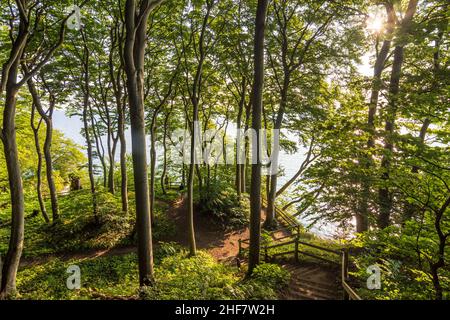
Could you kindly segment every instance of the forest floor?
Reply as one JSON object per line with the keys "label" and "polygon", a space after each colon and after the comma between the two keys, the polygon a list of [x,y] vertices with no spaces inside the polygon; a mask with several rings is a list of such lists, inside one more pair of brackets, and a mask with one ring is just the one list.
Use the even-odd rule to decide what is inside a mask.
{"label": "forest floor", "polygon": [[[194,210],[194,224],[197,248],[205,250],[213,256],[218,261],[223,261],[237,256],[239,250],[238,243],[238,239],[245,239],[249,237],[249,231],[247,227],[240,230],[226,231],[214,224],[211,220],[199,215],[198,210]],[[183,246],[188,247],[189,243],[188,235],[187,202],[184,196],[173,202],[168,211],[169,218],[175,223],[176,227],[175,236],[164,238],[163,241],[168,242],[175,242]]]}
{"label": "forest floor", "polygon": [[[39,268],[47,269],[48,264],[57,271],[49,274],[59,275],[58,267],[61,262],[67,263],[73,261],[84,264],[84,268],[93,274],[99,270],[95,269],[103,266],[108,274],[116,269],[121,270],[119,266],[114,267],[114,261],[127,260],[130,254],[135,254],[137,250],[135,245],[120,245],[105,249],[89,249],[70,252],[51,253],[32,256],[26,256],[21,259],[20,269],[27,274],[26,270],[37,266],[38,279],[36,283],[42,283],[46,285],[54,279],[51,275],[47,278],[40,272]],[[291,275],[290,280],[277,295],[280,299],[338,299],[340,295],[335,280],[335,271],[317,264],[308,262],[303,260],[301,265],[290,262],[278,264]],[[225,230],[210,216],[202,214],[198,210],[194,210],[194,220],[197,249],[201,250],[207,253],[217,262],[223,265],[235,266],[239,250],[239,240],[249,239],[249,228],[245,226],[236,230]],[[163,243],[175,243],[185,248],[189,248],[187,203],[185,195],[168,200],[157,200],[157,205],[164,209],[163,214],[173,225],[174,231],[161,236],[154,243],[155,250]],[[288,231],[282,230],[273,235],[273,241],[288,235]],[[105,292],[105,297],[116,298],[117,292]],[[94,290],[94,295],[89,291],[88,296],[95,297],[97,288],[93,285],[88,290]],[[266,211],[262,209],[261,213],[262,223],[265,219]],[[58,290],[54,289],[54,295],[58,295]],[[59,261],[57,265],[51,265],[55,261]],[[37,294],[30,290],[29,294]],[[106,261],[111,261],[111,265]]]}
{"label": "forest floor", "polygon": [[[235,258],[238,255],[239,249],[238,239],[249,239],[249,228],[247,227],[237,230],[225,230],[216,224],[212,223],[211,219],[201,216],[195,209],[194,219],[197,248],[207,251],[210,254],[219,262],[225,262]],[[65,261],[76,259],[77,260],[88,260],[101,257],[123,255],[136,252],[136,246],[130,245],[103,249],[92,249],[76,252],[53,254],[45,254],[37,256],[21,258],[20,268],[46,263],[55,258]],[[188,236],[187,203],[185,197],[180,197],[170,203],[167,215],[174,223],[177,231],[171,236],[164,237],[159,241],[166,242],[174,242],[188,248]],[[265,217],[265,210],[263,209],[261,213],[263,222]],[[283,231],[279,236],[285,235]],[[159,243],[154,243],[155,248]]]}

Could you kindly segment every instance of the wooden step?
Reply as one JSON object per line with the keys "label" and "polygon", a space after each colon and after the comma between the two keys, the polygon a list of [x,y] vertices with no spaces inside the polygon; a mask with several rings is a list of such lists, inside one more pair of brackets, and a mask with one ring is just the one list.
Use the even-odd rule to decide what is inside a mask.
{"label": "wooden step", "polygon": [[305,285],[306,286],[318,287],[325,290],[337,292],[338,284],[337,282],[329,283],[319,282],[308,279],[297,278],[295,277],[291,277],[291,281],[298,282],[299,282]]}
{"label": "wooden step", "polygon": [[332,294],[332,295],[319,292],[314,288],[312,289],[306,288],[299,286],[294,286],[289,288],[289,293],[293,295],[298,294],[302,295],[303,296],[308,296],[316,300],[336,300],[337,295]]}
{"label": "wooden step", "polygon": [[311,281],[307,281],[299,279],[295,279],[291,282],[296,286],[311,290],[314,290],[321,294],[332,296],[336,296],[338,294],[338,290],[334,287],[330,286],[327,286],[321,283],[316,283]]}
{"label": "wooden step", "polygon": [[339,288],[339,284],[337,281],[337,277],[336,270],[315,264],[289,263],[285,263],[281,266],[291,274],[291,278],[287,287],[279,295],[281,299],[294,300],[336,300],[340,299]]}

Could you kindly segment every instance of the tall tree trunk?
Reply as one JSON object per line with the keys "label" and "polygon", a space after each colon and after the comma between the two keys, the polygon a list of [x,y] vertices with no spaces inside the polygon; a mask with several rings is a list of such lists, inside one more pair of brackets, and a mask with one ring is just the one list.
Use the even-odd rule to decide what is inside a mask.
{"label": "tall tree trunk", "polygon": [[107,184],[108,188],[108,192],[115,195],[115,183],[114,179],[115,161],[115,154],[117,146],[118,140],[118,135],[114,136],[113,131],[111,117],[107,103],[106,95],[103,99],[104,108],[105,112],[106,119],[107,133],[107,141],[108,159],[109,161],[107,175],[108,173]]}
{"label": "tall tree trunk", "polygon": [[122,211],[126,213],[128,210],[128,188],[127,169],[126,150],[125,127],[125,116],[124,112],[125,106],[118,106],[119,110],[118,127],[118,132],[120,143],[120,159],[121,181],[121,193]]}
{"label": "tall tree trunk", "polygon": [[47,182],[49,186],[50,195],[52,212],[52,217],[53,221],[59,220],[59,209],[58,204],[57,193],[53,173],[53,168],[51,152],[52,136],[53,128],[52,117],[54,102],[50,102],[50,107],[49,116],[44,118],[46,125],[46,135],[44,143],[44,154],[46,165],[46,172]]}
{"label": "tall tree trunk", "polygon": [[386,122],[385,125],[385,132],[386,134],[384,147],[385,151],[381,162],[383,186],[379,190],[379,210],[378,225],[380,229],[385,228],[390,225],[390,217],[393,204],[392,194],[387,185],[389,180],[389,173],[394,143],[393,138],[397,105],[397,101],[399,89],[399,84],[404,54],[403,46],[396,46],[394,53],[394,57],[389,92],[389,98]]}
{"label": "tall tree trunk", "polygon": [[38,159],[36,174],[37,179],[36,186],[38,200],[41,212],[46,223],[49,223],[50,221],[46,210],[45,203],[42,196],[42,163],[43,159],[39,139],[39,132],[40,126],[42,122],[42,116],[37,126],[35,124],[35,106],[33,103],[31,114],[31,125],[34,137],[36,152]]}
{"label": "tall tree trunk", "polygon": [[[248,137],[245,137],[244,146],[244,158],[241,165],[242,166],[240,171],[241,173],[241,192],[246,194],[247,190],[247,162],[249,158],[249,141]],[[250,125],[251,107],[253,102],[252,101],[253,99],[251,95],[249,101],[246,107],[246,115],[245,128],[245,132],[249,129]]]}
{"label": "tall tree trunk", "polygon": [[[30,92],[35,106],[38,112],[44,121],[46,125],[46,131],[43,150],[45,159],[46,167],[46,176],[50,194],[52,213],[52,217],[53,221],[58,220],[59,216],[59,212],[57,194],[53,173],[53,166],[52,159],[51,150],[53,127],[52,117],[55,106],[55,98],[51,92],[49,92],[49,107],[47,111],[44,110],[34,82],[33,78],[29,78],[27,82],[28,86]],[[28,72],[28,70],[24,65],[24,69]]]}
{"label": "tall tree trunk", "polygon": [[[111,44],[111,49],[109,57],[109,69],[110,77],[115,97],[117,117],[117,134],[116,141],[120,141],[120,160],[121,182],[121,193],[122,211],[126,213],[128,212],[128,187],[127,185],[128,181],[127,177],[126,156],[125,122],[125,108],[126,104],[124,100],[122,88],[123,88],[122,79],[124,65],[123,50],[123,24],[120,28],[119,23],[116,19],[115,22],[114,20],[115,26],[110,30]],[[119,65],[115,73],[114,56],[114,51],[117,49],[119,57]]]}
{"label": "tall tree trunk", "polygon": [[191,133],[190,158],[187,186],[188,214],[188,235],[190,251],[190,255],[192,256],[196,255],[196,245],[194,223],[194,207],[193,203],[194,173],[195,168],[198,177],[199,189],[202,190],[202,179],[199,167],[196,163],[196,155],[195,153],[197,144],[201,142],[199,138],[201,128],[198,123],[199,119],[199,104],[201,88],[201,79],[203,70],[203,66],[206,56],[204,45],[204,39],[211,10],[214,4],[214,0],[206,1],[206,12],[202,24],[199,38],[198,47],[199,57],[193,82],[190,97],[193,109],[193,116],[191,124]]}
{"label": "tall tree trunk", "polygon": [[16,97],[18,90],[16,83],[18,64],[17,59],[12,65],[9,71],[8,79],[6,84],[5,105],[3,113],[3,119],[2,138],[9,181],[11,204],[11,213],[12,215],[11,228],[8,250],[3,262],[0,291],[0,298],[5,298],[12,294],[16,289],[16,276],[23,247],[24,233],[24,198],[22,180],[17,148],[15,118],[16,102]]}
{"label": "tall tree trunk", "polygon": [[251,275],[254,269],[259,263],[260,259],[261,209],[261,173],[260,144],[261,118],[263,105],[262,104],[262,96],[264,81],[264,36],[267,12],[268,0],[258,0],[258,3],[255,22],[254,59],[254,75],[252,99],[253,103],[252,118],[252,127],[256,132],[256,146],[256,150],[252,150],[252,170],[250,192],[250,239],[249,252],[248,275]]}
{"label": "tall tree trunk", "polygon": [[127,77],[127,88],[130,113],[130,117],[132,145],[133,173],[134,177],[136,206],[136,226],[138,241],[138,252],[139,272],[140,286],[152,285],[154,276],[152,237],[152,229],[150,215],[150,211],[147,168],[146,149],[145,117],[144,112],[144,58],[146,42],[146,34],[148,18],[150,13],[154,7],[161,3],[161,0],[144,0],[140,2],[140,7],[137,8],[137,0],[127,0],[125,6],[125,23],[126,33],[123,57],[124,55],[125,70]]}
{"label": "tall tree trunk", "polygon": [[[401,73],[404,57],[404,41],[402,41],[395,47],[388,95],[388,101],[386,113],[385,134],[384,152],[381,163],[382,175],[381,177],[382,185],[379,190],[379,207],[378,226],[382,229],[390,225],[390,217],[393,205],[392,193],[388,187],[390,167],[394,145],[394,141],[393,137],[394,133],[395,121],[397,110],[397,103],[399,91]],[[406,33],[416,10],[418,0],[410,0],[408,6],[406,14],[401,23],[400,29],[400,37]]]}
{"label": "tall tree trunk", "polygon": [[[236,190],[239,198],[241,196],[242,190],[242,175],[241,170],[243,169],[241,164],[244,157],[242,157],[241,151],[242,145],[241,147],[242,131],[241,133],[242,127],[242,116],[244,111],[244,107],[245,103],[247,82],[245,77],[243,75],[241,85],[241,94],[239,104],[237,119],[237,134],[236,157],[236,175],[235,180]],[[244,146],[245,148],[245,141]]]}
{"label": "tall tree trunk", "polygon": [[[367,143],[367,147],[369,150],[375,147],[375,117],[377,109],[380,89],[381,89],[381,76],[386,64],[386,60],[390,50],[392,36],[395,26],[395,13],[393,5],[390,3],[386,3],[387,23],[385,39],[380,50],[377,55],[374,67],[374,72],[372,84],[371,95],[369,104],[368,119],[367,123],[369,136]],[[355,216],[356,222],[356,232],[359,233],[367,231],[369,227],[369,209],[368,211],[369,205],[371,181],[366,177],[364,177],[362,183],[362,194],[359,206],[359,209]],[[362,161],[366,170],[370,170],[373,166],[373,161],[370,155],[366,155]]]}
{"label": "tall tree trunk", "polygon": [[90,102],[88,104],[88,111],[92,129],[92,133],[94,137],[95,144],[97,153],[97,156],[100,161],[102,168],[103,176],[102,174],[103,182],[103,187],[106,189],[108,185],[108,172],[104,154],[105,154],[103,143],[100,135],[98,123],[95,118],[92,109]]}
{"label": "tall tree trunk", "polygon": [[150,213],[151,217],[152,225],[155,225],[154,200],[155,202],[155,186],[156,164],[156,123],[159,110],[154,110],[154,114],[153,114],[150,126],[150,185],[149,183],[150,190],[149,194],[150,200]]}
{"label": "tall tree trunk", "polygon": [[[108,135],[108,142],[111,137],[111,142],[108,143],[109,162],[108,175],[108,192],[112,194],[115,194],[115,183],[114,179],[115,161],[115,154],[117,146],[118,141],[118,137],[114,137],[112,133]],[[112,145],[111,144],[112,141]]]}
{"label": "tall tree trunk", "polygon": [[[268,203],[265,223],[263,228],[272,229],[276,227],[275,212],[275,205],[277,185],[279,153],[279,138],[276,130],[273,135],[273,144],[271,161],[270,170],[270,181],[268,195]],[[290,73],[285,67],[283,86],[281,92],[281,96],[280,105],[274,125],[274,129],[279,131],[281,127],[285,109],[287,102],[287,97],[288,89],[290,81]]]}
{"label": "tall tree trunk", "polygon": [[[0,138],[3,142],[5,159],[7,167],[11,201],[11,230],[8,249],[5,259],[2,266],[0,285],[0,299],[6,298],[12,294],[16,288],[16,276],[23,247],[24,231],[24,196],[20,165],[18,157],[15,122],[16,101],[16,97],[20,87],[24,85],[28,79],[35,75],[47,62],[52,56],[55,51],[60,47],[64,40],[66,22],[69,16],[62,20],[58,39],[45,54],[43,59],[39,61],[31,72],[25,75],[19,82],[17,81],[18,69],[20,61],[28,43],[29,28],[30,24],[27,17],[31,16],[30,8],[28,3],[16,1],[19,8],[19,20],[18,31],[15,35],[7,62],[3,64],[0,82],[0,96],[6,89],[5,96],[5,106],[3,112],[3,127],[0,134]],[[11,36],[15,31],[11,30]],[[15,28],[12,24],[10,28]]]}
{"label": "tall tree trunk", "polygon": [[164,122],[163,141],[163,167],[160,181],[163,194],[165,195],[166,193],[166,186],[165,181],[166,183],[167,169],[167,138],[168,124],[170,116],[170,111],[168,111],[165,116]]}
{"label": "tall tree trunk", "polygon": [[[90,183],[90,187],[92,199],[92,203],[93,215],[94,219],[97,224],[99,223],[97,196],[94,176],[93,167],[93,155],[92,144],[89,127],[88,117],[93,117],[91,109],[89,100],[90,96],[90,90],[89,83],[90,79],[89,68],[89,55],[90,55],[85,35],[82,30],[82,35],[84,46],[82,61],[83,67],[83,111],[82,115],[83,119],[84,130],[87,148],[88,164],[88,171]],[[91,129],[95,132],[95,127]]]}

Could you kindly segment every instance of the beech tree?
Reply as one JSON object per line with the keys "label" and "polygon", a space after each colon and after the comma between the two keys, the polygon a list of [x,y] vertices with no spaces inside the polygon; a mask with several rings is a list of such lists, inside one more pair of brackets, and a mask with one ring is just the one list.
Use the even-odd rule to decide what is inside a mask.
{"label": "beech tree", "polygon": [[250,216],[250,240],[249,257],[248,274],[251,275],[254,269],[259,263],[260,258],[261,208],[261,179],[260,142],[261,118],[263,106],[262,97],[264,81],[264,46],[266,19],[268,0],[258,0],[255,22],[254,53],[254,76],[252,94],[252,127],[256,132],[256,148],[252,148],[252,159],[252,163],[250,193],[250,203],[251,207]]}
{"label": "beech tree", "polygon": [[[50,14],[47,12],[48,6],[38,6],[27,0],[17,0],[15,9],[11,5],[10,31],[12,45],[8,58],[3,65],[0,83],[0,95],[5,94],[5,102],[3,114],[3,125],[0,137],[3,143],[7,166],[11,197],[12,215],[12,224],[9,248],[3,264],[0,293],[0,297],[6,297],[15,291],[16,282],[16,275],[19,264],[23,246],[24,228],[24,199],[20,165],[18,159],[15,123],[16,97],[20,88],[44,66],[64,41],[66,29],[66,22],[72,13],[64,17],[60,22],[55,25],[59,27],[50,45],[35,53],[35,61],[28,72],[24,71],[22,78],[18,81],[18,76],[22,58],[26,55],[28,47],[38,32],[42,17]],[[47,24],[50,19],[43,19]],[[49,30],[55,32],[54,28]]]}
{"label": "beech tree", "polygon": [[144,0],[140,1],[132,0],[127,0],[125,4],[125,40],[124,49],[124,66],[127,78],[127,88],[130,118],[132,141],[132,151],[134,180],[136,199],[136,226],[138,238],[139,276],[141,286],[151,285],[153,281],[153,260],[152,239],[149,196],[147,174],[144,104],[144,56],[146,43],[147,21],[152,10],[162,2],[162,0]]}

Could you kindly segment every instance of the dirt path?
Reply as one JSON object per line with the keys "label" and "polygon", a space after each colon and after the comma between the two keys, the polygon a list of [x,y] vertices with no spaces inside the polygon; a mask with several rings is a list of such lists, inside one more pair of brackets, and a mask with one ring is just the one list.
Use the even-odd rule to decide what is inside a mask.
{"label": "dirt path", "polygon": [[74,260],[89,260],[101,257],[107,256],[111,256],[124,255],[132,252],[136,252],[136,246],[125,246],[123,247],[116,247],[108,249],[93,249],[80,252],[74,252],[55,254],[46,254],[34,257],[30,257],[22,258],[20,262],[20,268],[24,268],[30,266],[42,264],[57,258],[63,261]]}
{"label": "dirt path", "polygon": [[[238,239],[249,238],[249,232],[248,228],[236,231],[225,231],[212,223],[210,218],[200,215],[196,209],[194,215],[194,224],[196,239],[196,244],[198,249],[202,249],[207,251],[219,261],[227,260],[238,255]],[[187,203],[184,197],[173,203],[168,212],[169,217],[173,220],[177,228],[175,236],[162,239],[162,241],[171,241],[176,242],[184,246],[188,247],[188,238]]]}
{"label": "dirt path", "polygon": [[[224,261],[236,257],[238,253],[238,240],[249,238],[249,232],[248,228],[236,231],[225,231],[212,223],[210,218],[201,215],[196,211],[194,218],[197,248],[202,249],[207,251],[219,261]],[[52,259],[57,258],[64,261],[76,259],[79,260],[87,260],[107,256],[124,255],[132,252],[136,252],[136,246],[128,246],[124,247],[117,247],[108,249],[94,250],[96,249],[79,252],[44,255],[21,259],[20,268],[33,265],[42,264]],[[159,240],[166,242],[175,242],[187,247],[188,246],[187,219],[187,210],[185,198],[181,198],[171,204],[167,213],[174,222],[176,226],[176,231],[174,236],[164,238]],[[157,246],[156,242],[153,246]]]}

